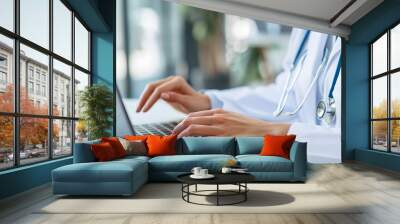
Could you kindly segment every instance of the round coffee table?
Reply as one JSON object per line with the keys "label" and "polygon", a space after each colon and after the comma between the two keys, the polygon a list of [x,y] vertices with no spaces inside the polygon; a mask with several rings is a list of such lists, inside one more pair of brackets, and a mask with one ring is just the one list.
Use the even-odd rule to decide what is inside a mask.
{"label": "round coffee table", "polygon": [[[215,177],[211,179],[194,179],[190,177],[191,173],[188,174],[183,174],[178,176],[176,179],[182,183],[182,199],[189,203],[201,205],[215,205],[219,206],[228,205],[232,205],[244,202],[247,200],[247,193],[249,190],[246,184],[255,180],[255,178],[253,175],[246,173],[233,173],[225,174],[219,173],[213,174]],[[216,204],[206,204],[194,202],[190,200],[190,196],[216,197]],[[226,203],[221,202],[221,197],[232,197],[234,196],[240,196],[240,199],[234,202]],[[213,190],[198,190],[197,185],[215,185],[217,189]],[[234,185],[238,186],[237,190],[228,190],[220,189],[220,185]],[[195,190],[193,191],[190,190],[190,186],[195,186]],[[214,192],[216,194],[206,194],[206,193]]]}

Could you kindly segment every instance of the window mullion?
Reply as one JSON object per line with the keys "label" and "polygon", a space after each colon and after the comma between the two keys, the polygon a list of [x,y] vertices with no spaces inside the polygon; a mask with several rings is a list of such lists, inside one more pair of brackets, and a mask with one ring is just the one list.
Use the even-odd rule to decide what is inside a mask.
{"label": "window mullion", "polygon": [[[14,69],[13,67],[14,75],[14,113],[20,113],[20,107],[19,103],[20,97],[20,46],[19,39],[15,37],[14,42]],[[14,143],[14,166],[20,166],[20,155],[19,151],[20,147],[20,141],[19,143],[20,137],[20,121],[19,117],[14,116],[14,127],[13,131],[14,131],[13,135]],[[14,0],[14,29],[17,35],[19,35],[20,28],[20,19],[19,15],[20,9],[20,0]]]}
{"label": "window mullion", "polygon": [[[48,82],[48,99],[49,108],[48,112],[50,116],[50,119],[48,119],[48,145],[49,159],[52,159],[53,157],[53,120],[51,116],[53,115],[53,92],[52,94],[53,86],[53,59],[52,55],[49,55],[49,61]],[[49,48],[50,52],[53,52],[53,0],[49,0]]]}
{"label": "window mullion", "polygon": [[[391,75],[390,72],[387,76],[387,86],[388,84],[387,91],[388,89],[387,94],[387,110],[388,110],[387,114],[388,118],[391,118],[392,117],[391,108]],[[390,152],[391,152],[391,146],[392,142],[391,137],[391,125],[392,121],[390,120],[388,120],[387,125],[387,134],[388,146],[387,151]],[[390,69],[390,29],[387,33],[387,71],[391,70]]]}
{"label": "window mullion", "polygon": [[372,59],[373,55],[373,48],[371,44],[369,47],[369,70],[369,83],[370,87],[369,96],[369,115],[370,119],[369,126],[369,141],[370,149],[373,149],[373,140],[374,142],[373,133],[373,120],[372,122],[373,116],[373,81],[372,77],[373,67]]}
{"label": "window mullion", "polygon": [[[72,36],[71,40],[72,42],[72,47],[71,51],[72,59],[71,57],[74,66],[71,67],[72,70],[71,77],[72,82],[71,83],[72,98],[71,113],[71,117],[75,118],[75,19],[74,21],[75,16],[75,12],[73,10],[72,13],[71,20],[72,26],[72,30],[71,34]],[[74,154],[75,136],[75,131],[76,121],[74,120],[71,125],[72,125],[71,138],[71,145],[72,155]]]}

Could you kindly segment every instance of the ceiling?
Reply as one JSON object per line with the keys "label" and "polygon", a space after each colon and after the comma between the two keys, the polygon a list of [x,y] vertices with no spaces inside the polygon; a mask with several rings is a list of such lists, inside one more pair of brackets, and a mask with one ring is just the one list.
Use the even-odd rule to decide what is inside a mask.
{"label": "ceiling", "polygon": [[382,2],[384,0],[165,0],[168,1],[185,4],[205,9],[212,10],[224,13],[253,18],[275,23],[296,27],[308,29],[326,33],[338,35],[344,37],[348,37],[351,31],[351,25]]}

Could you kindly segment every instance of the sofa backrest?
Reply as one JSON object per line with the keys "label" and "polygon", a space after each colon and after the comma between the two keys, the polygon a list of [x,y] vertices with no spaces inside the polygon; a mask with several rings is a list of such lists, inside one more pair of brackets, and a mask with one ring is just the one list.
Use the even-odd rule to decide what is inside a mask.
{"label": "sofa backrest", "polygon": [[80,163],[91,162],[95,162],[96,160],[91,150],[91,145],[100,143],[100,140],[94,140],[92,141],[83,142],[79,143],[75,143],[74,147],[73,160],[74,163]]}
{"label": "sofa backrest", "polygon": [[[178,155],[186,154],[190,155],[203,154],[223,154],[235,156],[237,155],[252,154],[259,154],[263,146],[264,138],[262,137],[192,137],[185,137],[178,140],[176,147]],[[91,150],[91,144],[95,144],[101,142],[98,140],[97,140],[80,143],[76,143],[74,149],[74,163],[91,162],[97,161],[96,160]],[[301,146],[306,148],[306,143],[294,142],[291,149],[291,154],[295,153],[296,149]]]}
{"label": "sofa backrest", "polygon": [[236,137],[236,155],[251,154],[259,154],[263,146],[264,140],[264,138],[262,137]]}
{"label": "sofa backrest", "polygon": [[186,154],[190,155],[201,154],[220,154],[235,155],[235,137],[185,137],[178,140],[177,145],[177,154]]}

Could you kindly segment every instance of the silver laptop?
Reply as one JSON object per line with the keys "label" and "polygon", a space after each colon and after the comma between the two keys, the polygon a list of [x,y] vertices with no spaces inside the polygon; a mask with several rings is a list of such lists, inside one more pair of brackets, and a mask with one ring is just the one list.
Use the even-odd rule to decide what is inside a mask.
{"label": "silver laptop", "polygon": [[185,114],[177,111],[162,100],[159,100],[148,112],[144,113],[143,112],[139,113],[136,112],[136,107],[138,103],[139,99],[132,99],[126,98],[122,98],[117,86],[117,97],[117,107],[116,132],[117,136],[130,135],[145,135],[149,134],[160,135],[169,135],[177,124],[185,117]]}

